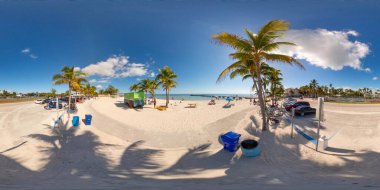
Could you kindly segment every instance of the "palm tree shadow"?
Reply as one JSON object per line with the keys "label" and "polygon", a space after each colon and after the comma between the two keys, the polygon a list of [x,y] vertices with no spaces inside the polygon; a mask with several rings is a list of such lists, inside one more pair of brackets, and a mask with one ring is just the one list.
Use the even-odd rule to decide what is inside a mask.
{"label": "palm tree shadow", "polygon": [[117,167],[117,171],[122,175],[127,176],[130,178],[144,178],[142,173],[138,173],[144,170],[153,170],[161,168],[161,164],[154,161],[154,159],[159,159],[162,155],[163,151],[154,149],[147,148],[143,148],[142,146],[144,142],[145,141],[136,141],[127,147],[124,152],[121,158],[121,160],[119,166]]}
{"label": "palm tree shadow", "polygon": [[208,150],[211,144],[204,144],[199,146],[189,149],[177,162],[170,167],[164,170],[159,172],[159,174],[164,175],[183,175],[196,174],[205,171],[209,170],[222,169],[228,168],[235,154],[221,149],[215,152]]}
{"label": "palm tree shadow", "polygon": [[83,184],[91,182],[95,177],[108,178],[108,166],[107,162],[109,161],[106,156],[98,151],[98,149],[107,146],[114,146],[112,145],[100,143],[97,136],[90,131],[86,131],[78,135],[78,128],[68,127],[68,122],[67,122],[59,128],[52,129],[50,135],[40,134],[33,134],[28,137],[48,143],[50,145],[40,147],[40,152],[50,156],[43,159],[47,163],[44,167],[40,169],[39,176],[43,178],[53,174],[57,177],[59,176],[68,179],[73,183]]}

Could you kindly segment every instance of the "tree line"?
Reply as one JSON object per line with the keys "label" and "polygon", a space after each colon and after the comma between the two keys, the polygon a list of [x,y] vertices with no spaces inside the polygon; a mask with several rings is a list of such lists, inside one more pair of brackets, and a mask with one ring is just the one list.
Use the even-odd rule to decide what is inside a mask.
{"label": "tree line", "polygon": [[333,96],[350,97],[365,97],[372,96],[373,93],[377,93],[377,91],[375,92],[369,88],[366,87],[357,89],[357,90],[346,88],[339,88],[333,87],[333,85],[332,84],[326,85],[319,85],[318,81],[314,79],[312,80],[311,80],[309,84],[299,87],[299,93],[304,96],[309,97],[315,98],[319,96],[330,96],[335,97]]}

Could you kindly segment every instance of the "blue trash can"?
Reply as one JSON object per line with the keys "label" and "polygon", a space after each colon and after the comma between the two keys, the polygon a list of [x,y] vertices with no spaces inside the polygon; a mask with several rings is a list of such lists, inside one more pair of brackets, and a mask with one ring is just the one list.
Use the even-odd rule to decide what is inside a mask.
{"label": "blue trash can", "polygon": [[88,114],[86,114],[85,117],[85,125],[91,125],[92,117],[92,115]]}
{"label": "blue trash can", "polygon": [[223,143],[224,147],[224,149],[230,152],[235,152],[239,147],[239,139],[241,135],[237,133],[231,131],[221,136],[221,139]]}
{"label": "blue trash can", "polygon": [[79,116],[74,116],[72,120],[72,123],[73,127],[78,127],[79,125]]}
{"label": "blue trash can", "polygon": [[261,154],[259,153],[261,152],[259,146],[259,142],[252,139],[247,139],[249,140],[243,140],[241,144],[241,149],[244,156],[251,157],[255,157]]}

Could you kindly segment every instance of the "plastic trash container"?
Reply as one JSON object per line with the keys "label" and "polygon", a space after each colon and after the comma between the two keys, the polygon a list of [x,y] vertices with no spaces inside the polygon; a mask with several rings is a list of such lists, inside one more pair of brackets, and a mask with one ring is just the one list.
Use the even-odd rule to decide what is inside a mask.
{"label": "plastic trash container", "polygon": [[85,125],[91,125],[92,117],[92,115],[88,114],[86,114],[85,117]]}
{"label": "plastic trash container", "polygon": [[221,140],[223,143],[224,149],[230,152],[235,152],[239,147],[239,139],[241,135],[237,133],[231,131],[223,135],[221,135]]}
{"label": "plastic trash container", "polygon": [[79,125],[79,116],[74,116],[72,120],[72,123],[73,127],[78,127]]}
{"label": "plastic trash container", "polygon": [[261,151],[260,152],[259,144],[258,142],[254,140],[249,139],[247,140],[242,141],[241,145],[241,149],[244,156],[251,157],[255,157],[259,155]]}

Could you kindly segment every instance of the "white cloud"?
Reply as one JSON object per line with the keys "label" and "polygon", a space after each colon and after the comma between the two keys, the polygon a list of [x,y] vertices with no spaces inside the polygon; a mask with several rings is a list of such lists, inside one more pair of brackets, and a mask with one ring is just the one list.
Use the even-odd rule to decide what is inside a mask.
{"label": "white cloud", "polygon": [[109,79],[102,78],[104,79],[96,80],[98,79],[93,79],[89,80],[89,83],[109,83]]}
{"label": "white cloud", "polygon": [[104,87],[101,85],[97,85],[96,88],[98,89],[102,89]]}
{"label": "white cloud", "polygon": [[38,56],[32,53],[30,48],[26,48],[22,50],[21,49],[21,53],[22,53],[28,56],[33,59],[37,59],[38,57]]}
{"label": "white cloud", "polygon": [[30,53],[30,48],[26,48],[22,50],[21,49],[21,53],[28,54]]}
{"label": "white cloud", "polygon": [[30,54],[29,57],[31,57],[33,59],[37,59],[39,57],[33,54]]}
{"label": "white cloud", "polygon": [[80,71],[80,67],[74,67],[74,71]]}
{"label": "white cloud", "polygon": [[155,77],[157,75],[153,72],[151,72],[150,75],[150,77]]}
{"label": "white cloud", "polygon": [[307,61],[311,64],[325,69],[340,70],[344,67],[350,67],[359,70],[370,72],[370,68],[363,68],[361,60],[362,59],[369,54],[370,50],[367,44],[357,41],[350,41],[349,37],[355,37],[359,35],[356,31],[331,31],[324,29],[318,29],[314,30],[290,30],[278,41],[287,41],[295,43],[298,46],[282,46],[278,52],[293,56],[298,59],[303,59]]}
{"label": "white cloud", "polygon": [[374,76],[376,77],[372,77],[372,80],[378,80],[378,77]]}
{"label": "white cloud", "polygon": [[90,76],[97,75],[97,76],[113,78],[122,78],[127,77],[142,76],[146,74],[147,73],[147,69],[145,64],[137,63],[130,63],[129,61],[129,57],[125,56],[113,56],[104,61],[101,61],[97,63],[88,65],[88,66],[83,68],[82,71],[86,73]]}

